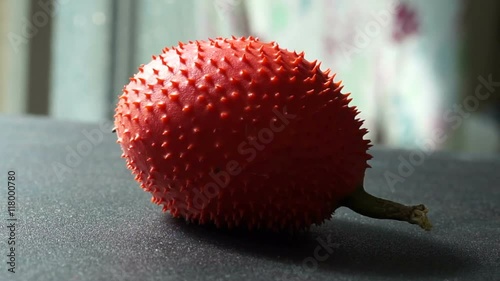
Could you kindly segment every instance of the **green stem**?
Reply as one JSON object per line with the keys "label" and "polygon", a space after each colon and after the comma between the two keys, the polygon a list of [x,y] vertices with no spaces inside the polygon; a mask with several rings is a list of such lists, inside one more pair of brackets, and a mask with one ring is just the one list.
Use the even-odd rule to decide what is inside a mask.
{"label": "green stem", "polygon": [[366,216],[379,219],[387,219],[403,221],[418,225],[425,230],[431,230],[432,226],[427,216],[428,209],[423,205],[407,206],[394,202],[376,197],[371,195],[365,191],[363,186],[361,186],[341,203],[341,205],[347,207],[360,214]]}

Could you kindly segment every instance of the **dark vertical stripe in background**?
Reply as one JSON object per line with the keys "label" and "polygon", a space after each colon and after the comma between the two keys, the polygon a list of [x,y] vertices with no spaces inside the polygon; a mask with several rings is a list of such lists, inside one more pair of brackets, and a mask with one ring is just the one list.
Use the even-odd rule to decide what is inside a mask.
{"label": "dark vertical stripe in background", "polygon": [[117,59],[116,53],[117,45],[118,29],[119,19],[118,21],[119,13],[118,8],[119,0],[112,0],[111,5],[112,5],[111,14],[110,36],[111,36],[109,53],[110,57],[109,74],[109,82],[108,86],[109,88],[108,101],[109,107],[107,116],[112,118],[113,114],[113,110],[112,106],[114,102],[116,93],[114,92],[116,91],[115,87],[116,81],[116,68],[118,57]]}
{"label": "dark vertical stripe in background", "polygon": [[[30,114],[47,115],[49,110],[50,75],[51,63],[51,52],[52,24],[53,18],[38,4],[39,0],[30,0],[30,11],[28,21],[37,29],[34,36],[29,40],[28,61],[28,82],[27,112]],[[52,7],[53,0],[46,0],[45,3],[50,2]]]}
{"label": "dark vertical stripe in background", "polygon": [[111,31],[111,42],[109,51],[110,57],[110,72],[109,94],[108,98],[109,104],[109,112],[108,116],[112,118],[114,113],[114,109],[118,98],[124,85],[128,82],[128,78],[133,75],[134,71],[136,44],[137,14],[137,0],[112,0]]}

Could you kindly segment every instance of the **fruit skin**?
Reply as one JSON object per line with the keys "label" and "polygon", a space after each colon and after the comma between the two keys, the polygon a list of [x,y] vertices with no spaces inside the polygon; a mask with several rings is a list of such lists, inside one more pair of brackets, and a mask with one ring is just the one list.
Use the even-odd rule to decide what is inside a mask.
{"label": "fruit skin", "polygon": [[356,118],[358,111],[349,105],[350,99],[342,93],[340,82],[334,82],[329,70],[322,72],[319,63],[306,60],[303,53],[298,54],[281,48],[274,42],[266,43],[252,37],[239,38],[231,37],[192,42],[165,49],[149,63],[140,67],[138,72],[124,88],[115,112],[115,126],[127,165],[143,189],[153,194],[152,202],[164,206],[173,216],[200,223],[213,223],[218,226],[297,230],[307,228],[312,224],[320,224],[330,217],[341,201],[361,184],[367,167],[369,141],[362,138],[368,130],[360,128],[363,122]]}

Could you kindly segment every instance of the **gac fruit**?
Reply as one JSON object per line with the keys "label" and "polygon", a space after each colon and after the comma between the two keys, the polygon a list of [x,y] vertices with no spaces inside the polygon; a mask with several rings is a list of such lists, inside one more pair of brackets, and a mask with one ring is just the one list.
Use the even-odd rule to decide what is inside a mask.
{"label": "gac fruit", "polygon": [[339,206],[346,206],[361,214],[376,218],[401,220],[416,224],[427,230],[431,227],[426,215],[427,210],[423,205],[407,206],[374,197],[365,192],[363,185],[364,174],[371,156],[367,152],[370,146],[369,141],[363,138],[368,131],[361,127],[363,122],[357,118],[359,111],[353,106],[349,106],[349,94],[341,94],[341,82],[335,82],[330,70],[322,71],[318,62],[305,60],[304,53],[292,52],[282,48],[275,42],[262,42],[253,37],[239,38],[232,37],[191,42],[168,48],[146,65],[142,65],[124,88],[115,111],[115,127],[127,166],[145,191],[152,193],[152,202],[160,205],[173,216],[202,224],[212,223],[220,227],[264,228],[274,230],[294,230],[307,229],[310,225],[324,223]]}

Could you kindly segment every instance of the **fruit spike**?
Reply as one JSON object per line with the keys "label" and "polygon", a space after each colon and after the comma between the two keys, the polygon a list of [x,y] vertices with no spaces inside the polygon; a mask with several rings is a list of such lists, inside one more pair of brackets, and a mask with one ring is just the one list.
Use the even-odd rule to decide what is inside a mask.
{"label": "fruit spike", "polygon": [[335,73],[320,70],[320,63],[306,60],[303,52],[297,53],[280,48],[276,42],[266,43],[252,37],[230,37],[191,42],[168,48],[146,65],[142,65],[137,73],[124,88],[115,112],[115,128],[126,164],[144,190],[153,193],[152,202],[161,206],[173,216],[202,224],[211,223],[217,226],[295,230],[306,229],[313,224],[322,224],[338,207],[345,206],[359,213],[374,218],[407,221],[429,231],[431,225],[426,215],[427,210],[423,205],[407,206],[374,197],[365,192],[363,185],[364,174],[371,156],[367,153],[370,143],[363,138],[367,132],[358,116],[359,111],[348,103],[351,99],[348,94],[342,94],[341,81],[334,82]]}

